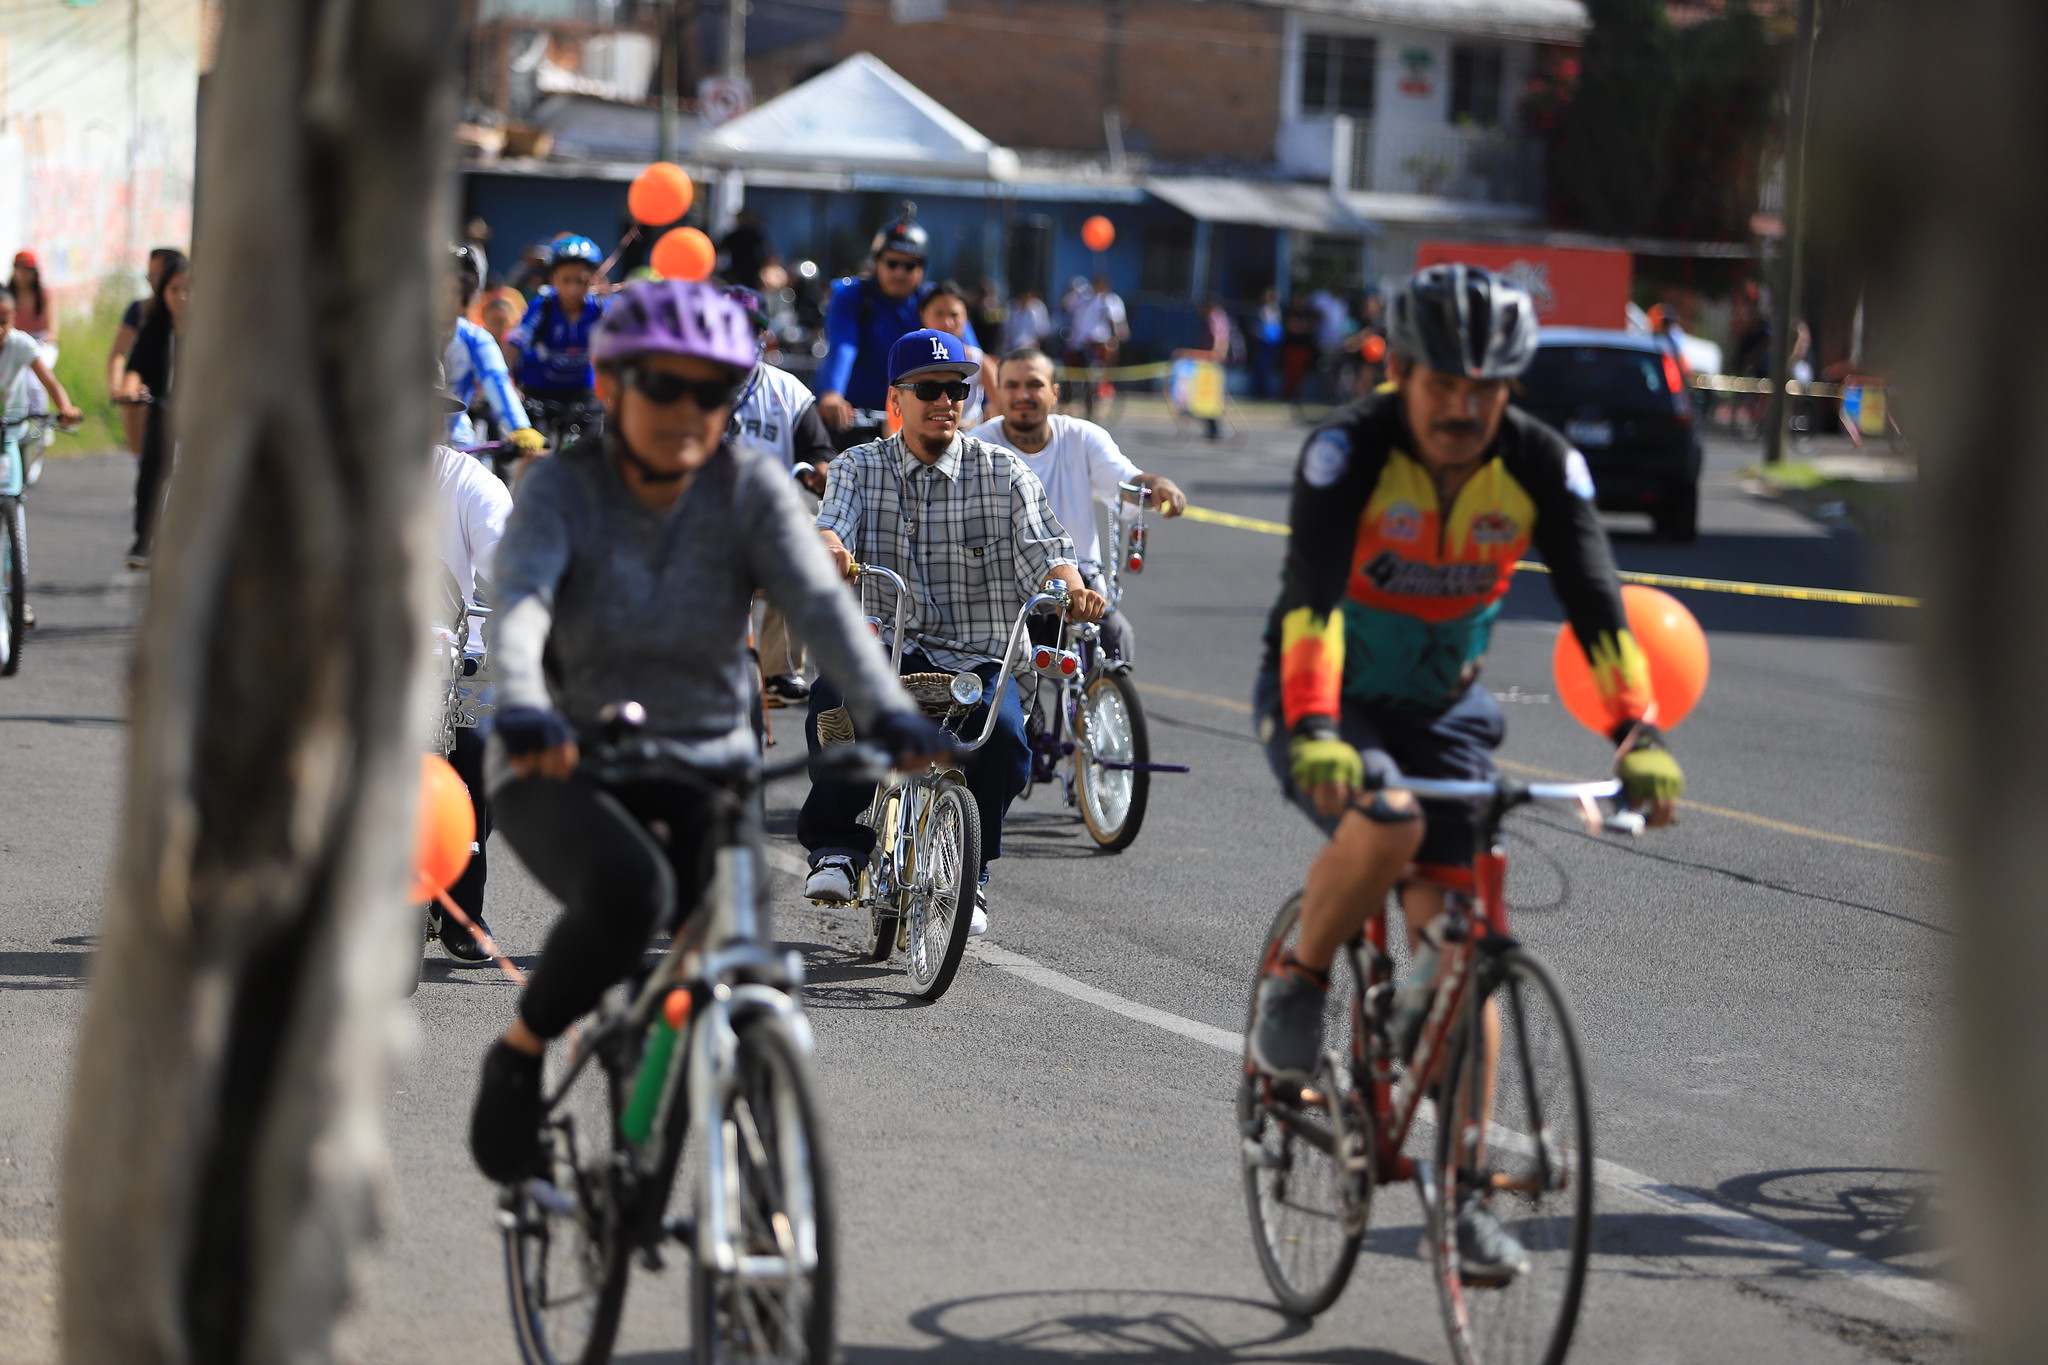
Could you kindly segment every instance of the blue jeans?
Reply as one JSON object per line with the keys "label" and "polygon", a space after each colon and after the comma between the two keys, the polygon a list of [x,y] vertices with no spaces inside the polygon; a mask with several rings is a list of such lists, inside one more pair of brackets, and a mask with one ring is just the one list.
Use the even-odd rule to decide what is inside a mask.
{"label": "blue jeans", "polygon": [[[961,767],[967,788],[975,799],[980,817],[983,866],[1001,856],[1002,821],[1010,805],[1029,783],[1030,756],[1017,680],[1011,678],[997,708],[995,727],[986,745],[963,759]],[[863,867],[872,851],[874,832],[856,822],[873,797],[874,785],[814,778],[798,819],[798,841],[808,850],[813,867],[826,855],[844,855]],[[817,717],[842,703],[842,696],[830,679],[820,676],[810,693],[805,730],[809,753],[818,754]],[[902,673],[944,672],[918,652],[906,648],[901,667]],[[969,742],[978,736],[985,721],[985,707],[977,707],[959,729]],[[973,670],[992,685],[999,666],[990,662]]]}

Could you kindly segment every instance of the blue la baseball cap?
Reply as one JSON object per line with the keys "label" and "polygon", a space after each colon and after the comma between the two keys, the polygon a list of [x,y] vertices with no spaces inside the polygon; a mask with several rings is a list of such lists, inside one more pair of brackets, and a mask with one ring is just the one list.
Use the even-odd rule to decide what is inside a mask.
{"label": "blue la baseball cap", "polygon": [[909,332],[897,340],[891,348],[888,361],[889,383],[893,385],[905,379],[944,376],[965,380],[980,374],[980,364],[968,358],[964,341],[950,333],[932,329]]}

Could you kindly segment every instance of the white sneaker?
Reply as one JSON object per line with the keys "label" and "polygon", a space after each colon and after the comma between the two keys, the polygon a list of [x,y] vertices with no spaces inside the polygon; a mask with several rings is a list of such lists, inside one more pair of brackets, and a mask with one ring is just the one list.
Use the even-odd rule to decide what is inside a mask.
{"label": "white sneaker", "polygon": [[856,870],[851,859],[842,855],[828,855],[820,860],[812,870],[804,888],[804,895],[812,901],[830,904],[843,904],[853,900],[856,877]]}
{"label": "white sneaker", "polygon": [[978,937],[986,934],[989,922],[987,914],[978,902],[974,907],[970,923],[969,938]]}

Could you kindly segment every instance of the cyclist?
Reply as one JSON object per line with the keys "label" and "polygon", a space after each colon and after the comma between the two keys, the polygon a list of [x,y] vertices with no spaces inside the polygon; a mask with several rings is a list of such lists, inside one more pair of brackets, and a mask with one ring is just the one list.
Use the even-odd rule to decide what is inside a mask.
{"label": "cyclist", "polygon": [[539,414],[555,418],[589,407],[594,383],[590,349],[591,331],[605,311],[607,296],[594,296],[591,291],[602,256],[596,244],[588,238],[570,233],[553,242],[548,258],[546,282],[506,340],[508,358],[519,385]]}
{"label": "cyclist", "polygon": [[[872,273],[840,280],[834,285],[824,321],[828,349],[814,380],[820,414],[842,450],[879,438],[883,433],[876,425],[856,425],[856,411],[881,411],[887,406],[889,387],[887,369],[890,350],[900,337],[921,327],[920,309],[927,292],[925,273],[929,247],[929,232],[915,221],[915,206],[906,203],[902,215],[877,233],[871,245]],[[970,343],[979,342],[969,326],[964,337]]]}
{"label": "cyclist", "polygon": [[[737,449],[759,452],[786,470],[809,466],[799,478],[805,489],[800,496],[814,515],[825,481],[825,471],[836,450],[819,416],[815,399],[802,381],[765,358],[770,326],[764,301],[755,290],[739,284],[725,291],[746,313],[757,334],[757,360],[734,407],[730,440]],[[771,602],[765,607],[757,645],[770,707],[806,700],[810,686],[803,676],[805,648],[779,609]]]}
{"label": "cyclist", "polygon": [[[1082,577],[1098,592],[1107,593],[1094,505],[1098,501],[1119,515],[1123,506],[1119,484],[1134,482],[1151,489],[1163,517],[1178,517],[1186,507],[1185,495],[1169,478],[1145,473],[1122,453],[1111,434],[1097,423],[1056,412],[1060,395],[1052,359],[1033,346],[1006,353],[999,368],[998,399],[1003,415],[972,430],[973,437],[1014,450],[1042,483],[1054,515],[1074,541]],[[1112,606],[1103,620],[1103,647],[1115,666],[1128,667],[1132,661],[1134,641],[1126,618]]]}
{"label": "cyclist", "polygon": [[[1297,947],[1259,985],[1247,1046],[1255,1065],[1276,1078],[1307,1080],[1318,1066],[1328,973],[1336,951],[1378,912],[1397,883],[1418,962],[1433,961],[1444,893],[1403,878],[1412,865],[1469,870],[1473,835],[1470,811],[1382,787],[1392,775],[1491,780],[1504,723],[1498,704],[1475,677],[1516,561],[1535,543],[1609,708],[1618,774],[1652,824],[1668,824],[1684,780],[1656,727],[1645,658],[1629,631],[1584,458],[1556,433],[1508,405],[1511,383],[1534,352],[1537,325],[1532,298],[1479,268],[1445,264],[1420,271],[1395,298],[1390,315],[1391,389],[1333,412],[1309,438],[1294,477],[1287,559],[1254,698],[1256,723],[1283,791],[1331,837],[1308,871]],[[1500,1280],[1524,1268],[1527,1254],[1478,1198],[1457,1215],[1458,1250],[1469,1276]]]}
{"label": "cyclist", "polygon": [[544,448],[545,440],[533,427],[511,379],[501,350],[492,335],[465,315],[489,270],[481,246],[451,244],[452,268],[444,302],[443,323],[447,336],[442,352],[447,387],[463,409],[449,416],[449,438],[453,445],[466,446],[478,443],[468,410],[483,398],[503,438],[523,454],[537,454]]}
{"label": "cyclist", "polygon": [[[911,588],[911,637],[900,661],[905,673],[972,670],[992,685],[1018,610],[1051,577],[1068,584],[1072,620],[1098,621],[1105,601],[1083,581],[1076,566],[1073,542],[1054,517],[1042,485],[1023,460],[1005,448],[960,433],[957,417],[978,368],[959,337],[922,329],[899,338],[889,355],[889,397],[903,420],[898,434],[847,451],[834,461],[817,527],[842,572],[857,562],[882,565],[902,576]],[[871,785],[815,779],[799,817],[798,838],[812,856],[805,896],[834,905],[850,900],[873,843],[873,831],[858,822],[874,791]],[[1001,696],[987,698],[998,718],[988,743],[967,758],[962,771],[980,815],[982,866],[970,933],[986,932],[988,863],[1001,856],[1001,825],[1008,806],[1028,783],[1030,760],[1019,691],[1014,679]],[[822,678],[812,689],[806,731],[809,747],[819,751],[818,718],[840,704],[836,685]]]}
{"label": "cyclist", "polygon": [[146,405],[142,451],[137,464],[134,515],[135,540],[124,562],[132,570],[149,568],[153,540],[175,454],[170,425],[170,406],[178,370],[177,361],[190,295],[190,262],[181,252],[163,264],[123,372],[121,399]]}
{"label": "cyclist", "polygon": [[[926,293],[920,307],[920,327],[948,332],[965,339],[968,335],[970,316],[967,296],[959,284],[949,279],[936,285]],[[972,428],[984,421],[992,404],[990,397],[996,390],[996,362],[970,341],[966,346],[967,357],[979,366],[979,371],[970,382],[969,396],[960,413],[959,420],[962,429]]]}
{"label": "cyclist", "polygon": [[[471,456],[439,444],[433,449],[439,554],[465,606],[488,601],[496,548],[502,538],[513,500],[505,484]],[[449,898],[488,935],[483,909],[491,812],[486,793],[483,732],[478,726],[460,726],[454,730],[454,746],[447,758],[468,789],[476,819],[476,834],[469,863],[449,891]],[[432,910],[443,951],[460,965],[482,965],[492,959],[469,929],[446,916],[436,903]],[[481,663],[484,657],[479,618],[468,621],[469,657]],[[446,376],[436,393],[453,416],[467,406],[446,382]]]}
{"label": "cyclist", "polygon": [[532,971],[514,1023],[485,1056],[470,1147],[484,1174],[503,1184],[527,1173],[537,1152],[544,1044],[596,1005],[604,990],[631,970],[670,908],[692,907],[708,875],[702,842],[710,826],[702,800],[670,786],[603,787],[579,769],[579,746],[598,735],[604,705],[629,698],[645,706],[649,732],[688,742],[708,766],[757,760],[744,624],[757,586],[791,615],[845,691],[865,734],[906,763],[923,764],[947,745],[944,735],[909,704],[793,495],[786,468],[725,443],[733,398],[755,360],[756,340],[741,309],[710,286],[677,281],[632,284],[597,327],[591,342],[607,429],[532,467],[497,550],[492,648],[501,702],[486,758],[497,828],[565,909]]}
{"label": "cyclist", "polygon": [[68,393],[57,379],[48,363],[42,358],[41,343],[30,333],[15,327],[16,301],[11,289],[0,285],[0,395],[9,394],[24,374],[32,375],[50,397],[59,421],[69,426],[81,420],[83,414],[71,402]]}

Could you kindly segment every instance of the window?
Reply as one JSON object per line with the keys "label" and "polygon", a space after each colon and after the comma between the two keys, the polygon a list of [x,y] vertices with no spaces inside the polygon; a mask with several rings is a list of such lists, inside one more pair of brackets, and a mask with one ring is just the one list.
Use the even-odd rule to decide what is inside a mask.
{"label": "window", "polygon": [[1313,33],[1303,35],[1301,101],[1303,114],[1342,114],[1369,118],[1374,113],[1376,42],[1372,39]]}
{"label": "window", "polygon": [[1496,128],[1501,123],[1501,98],[1503,83],[1502,53],[1498,47],[1471,45],[1456,45],[1452,51],[1451,96],[1449,115],[1452,123]]}

